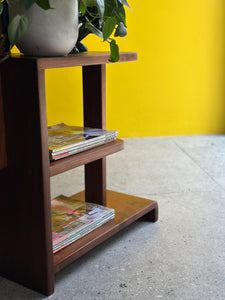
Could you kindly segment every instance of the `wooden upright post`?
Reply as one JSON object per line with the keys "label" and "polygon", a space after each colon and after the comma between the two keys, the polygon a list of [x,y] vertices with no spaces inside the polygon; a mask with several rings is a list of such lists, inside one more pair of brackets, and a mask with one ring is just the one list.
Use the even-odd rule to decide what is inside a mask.
{"label": "wooden upright post", "polygon": [[2,94],[1,81],[1,77],[0,80],[0,169],[5,168],[6,168],[7,164],[6,150],[5,139],[5,129],[4,116],[3,107]]}
{"label": "wooden upright post", "polygon": [[[106,68],[105,64],[103,65],[99,65],[83,66],[83,98],[84,120],[84,126],[95,128],[99,128],[106,129]],[[85,199],[87,202],[91,202],[100,204],[106,206],[106,158],[103,158],[85,165]]]}
{"label": "wooden upright post", "polygon": [[39,69],[35,60],[14,60],[8,59],[1,66],[2,96],[4,106],[5,134],[7,157],[7,167],[4,178],[6,177],[3,198],[0,203],[4,208],[2,212],[4,225],[7,224],[7,230],[1,232],[2,247],[7,254],[6,256],[0,255],[0,261],[1,274],[10,279],[23,284],[46,295],[50,295],[54,290],[54,277],[52,243],[51,218],[50,195],[50,178],[49,163],[48,142],[44,80],[44,70]]}

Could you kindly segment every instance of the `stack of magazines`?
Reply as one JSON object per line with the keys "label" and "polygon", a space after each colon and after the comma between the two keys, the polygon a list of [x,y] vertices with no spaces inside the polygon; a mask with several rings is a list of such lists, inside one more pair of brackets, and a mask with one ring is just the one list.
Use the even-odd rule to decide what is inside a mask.
{"label": "stack of magazines", "polygon": [[86,127],[72,126],[63,123],[55,125],[48,127],[48,140],[50,160],[56,160],[74,154],[81,152],[100,145],[113,141],[117,138],[118,131],[112,130],[106,130]]}
{"label": "stack of magazines", "polygon": [[115,217],[115,210],[98,204],[90,203],[78,200],[62,195],[61,195],[51,200],[52,226],[52,231],[53,253],[54,253],[60,250],[94,230],[107,222]]}

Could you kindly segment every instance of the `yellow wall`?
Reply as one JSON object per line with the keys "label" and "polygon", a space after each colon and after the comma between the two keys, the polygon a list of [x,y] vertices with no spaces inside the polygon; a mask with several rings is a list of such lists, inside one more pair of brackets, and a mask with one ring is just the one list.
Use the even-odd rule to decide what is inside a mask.
{"label": "yellow wall", "polygon": [[[119,39],[120,51],[138,51],[138,62],[133,62],[107,65],[107,129],[118,129],[122,137],[217,133],[225,133],[225,0],[145,0],[139,1],[129,0],[134,12],[127,11],[128,37]],[[48,70],[46,78],[48,117],[49,125],[63,121],[69,124],[82,125],[82,105],[81,68],[76,69]],[[95,36],[90,36],[84,41],[90,50],[108,50],[108,46]]]}

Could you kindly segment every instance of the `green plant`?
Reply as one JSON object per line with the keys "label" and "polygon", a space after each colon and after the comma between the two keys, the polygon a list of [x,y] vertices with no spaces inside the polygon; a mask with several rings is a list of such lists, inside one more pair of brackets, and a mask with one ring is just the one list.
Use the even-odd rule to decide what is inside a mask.
{"label": "green plant", "polygon": [[[78,0],[80,14],[79,19],[80,24],[78,41],[73,50],[75,52],[83,51],[87,48],[80,42],[84,37],[91,33],[93,33],[99,37],[105,42],[108,42],[110,46],[110,61],[119,61],[119,48],[115,38],[118,37],[123,37],[127,35],[126,22],[125,6],[130,7],[127,0]],[[8,36],[10,49],[18,42],[27,30],[29,21],[26,15],[16,15],[6,26],[6,33]],[[50,9],[54,9],[54,3],[51,8],[49,0],[3,0],[0,4],[0,14],[7,14],[7,9],[8,5],[13,5],[19,2],[28,10],[33,5],[37,5],[45,10]]]}

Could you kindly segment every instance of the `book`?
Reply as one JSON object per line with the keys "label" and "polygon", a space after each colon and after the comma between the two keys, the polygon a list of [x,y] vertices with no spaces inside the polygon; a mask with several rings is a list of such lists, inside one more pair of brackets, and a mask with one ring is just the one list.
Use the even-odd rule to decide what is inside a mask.
{"label": "book", "polygon": [[114,130],[106,130],[95,128],[75,126],[67,125],[62,123],[51,126],[48,127],[48,140],[50,160],[55,160],[84,151],[103,144],[113,141],[117,138],[118,131]]}
{"label": "book", "polygon": [[82,237],[104,224],[110,220],[114,219],[115,215],[115,210],[98,204],[85,202],[68,197],[63,195],[59,195],[51,201],[52,227],[52,234],[53,254]]}

